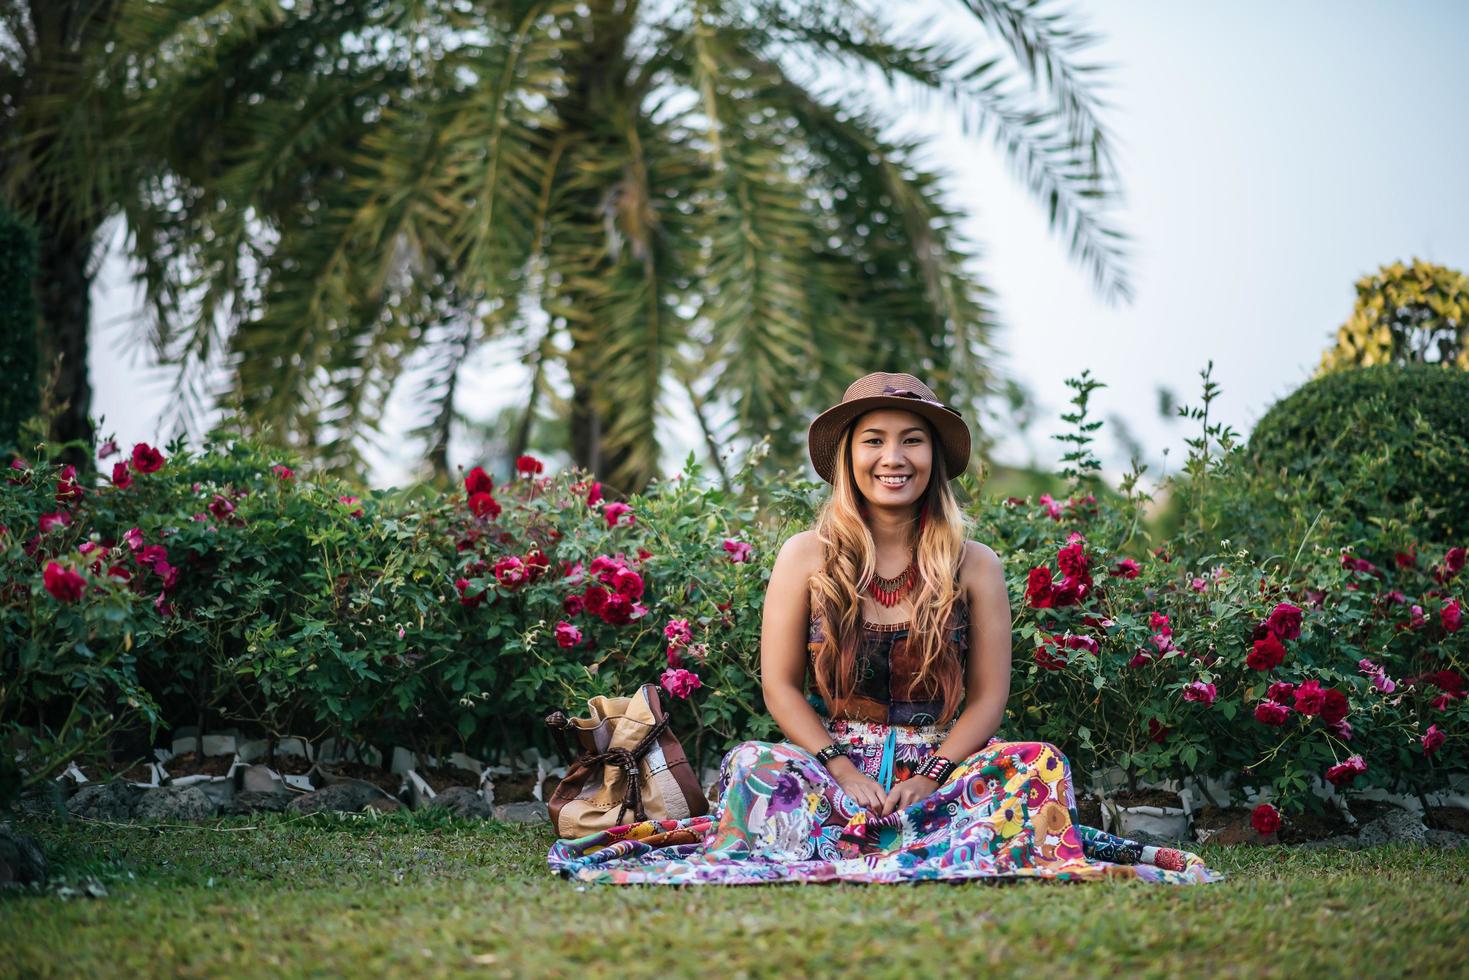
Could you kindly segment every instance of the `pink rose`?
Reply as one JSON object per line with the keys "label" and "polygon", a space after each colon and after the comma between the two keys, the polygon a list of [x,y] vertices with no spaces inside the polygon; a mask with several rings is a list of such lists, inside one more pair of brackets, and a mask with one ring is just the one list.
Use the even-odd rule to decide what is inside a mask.
{"label": "pink rose", "polygon": [[577,627],[566,621],[560,621],[554,628],[555,639],[560,648],[572,648],[578,645],[582,639],[582,634]]}
{"label": "pink rose", "polygon": [[117,453],[118,449],[116,442],[109,439],[98,448],[98,459],[105,459]]}
{"label": "pink rose", "polygon": [[1367,772],[1367,766],[1361,755],[1354,755],[1342,763],[1330,767],[1324,777],[1335,786],[1339,787],[1351,783],[1356,776]]}
{"label": "pink rose", "polygon": [[48,533],[54,529],[68,526],[73,522],[69,512],[63,510],[56,512],[42,515],[39,519],[39,527],[42,534]]}
{"label": "pink rose", "polygon": [[587,492],[586,498],[586,502],[589,507],[594,506],[603,499],[603,494],[600,482],[593,482]]}
{"label": "pink rose", "polygon": [[227,498],[222,495],[216,494],[207,508],[212,515],[218,520],[223,521],[233,513],[235,509],[233,503]]}
{"label": "pink rose", "polygon": [[[632,526],[636,518],[628,504],[620,502],[613,502],[606,505],[603,515],[608,527],[615,528],[621,523]],[[625,522],[620,520],[624,514],[627,518]]]}
{"label": "pink rose", "polygon": [[726,552],[730,563],[743,563],[749,561],[753,548],[747,543],[733,539],[724,539],[722,547]]}
{"label": "pink rose", "polygon": [[[360,502],[356,496],[344,495],[339,497],[340,503],[349,507]],[[364,509],[359,506],[349,511],[349,516],[356,518],[360,518],[364,516]]]}
{"label": "pink rose", "polygon": [[671,696],[680,699],[687,699],[694,690],[703,686],[697,674],[682,668],[669,668],[664,671],[660,678],[660,683]]}
{"label": "pink rose", "polygon": [[141,531],[138,527],[133,527],[123,534],[123,541],[131,551],[136,552],[143,548],[144,544],[144,539]]}
{"label": "pink rose", "polygon": [[500,586],[508,590],[513,591],[525,583],[527,576],[526,566],[518,556],[505,556],[496,561],[493,567],[493,575]]}
{"label": "pink rose", "polygon": [[692,632],[688,619],[673,619],[665,626],[664,633],[666,638],[672,646],[679,647],[689,644],[692,640]]}
{"label": "pink rose", "polygon": [[1215,684],[1195,681],[1187,684],[1183,691],[1183,697],[1185,701],[1201,703],[1205,705],[1211,705],[1215,702],[1217,695]]}
{"label": "pink rose", "polygon": [[1060,521],[1062,514],[1061,506],[1048,494],[1042,494],[1039,499],[1039,503],[1045,507],[1047,513],[1053,521]]}
{"label": "pink rose", "polygon": [[282,464],[277,464],[272,467],[272,474],[277,478],[283,480],[289,480],[293,479],[295,475],[293,470]]}
{"label": "pink rose", "polygon": [[1433,755],[1444,743],[1446,738],[1444,732],[1440,730],[1436,724],[1431,724],[1420,740],[1425,755]]}

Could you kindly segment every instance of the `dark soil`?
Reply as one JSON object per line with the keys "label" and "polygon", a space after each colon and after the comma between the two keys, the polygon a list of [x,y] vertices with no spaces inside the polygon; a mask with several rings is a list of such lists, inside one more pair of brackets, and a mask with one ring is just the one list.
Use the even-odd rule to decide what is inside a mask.
{"label": "dark soil", "polygon": [[332,775],[360,779],[379,787],[392,796],[396,796],[401,784],[401,777],[397,774],[391,773],[383,769],[369,766],[361,763],[343,761],[322,767],[324,771]]}
{"label": "dark soil", "polygon": [[1303,843],[1343,835],[1356,835],[1357,828],[1348,823],[1345,817],[1333,807],[1320,814],[1306,813],[1291,815],[1283,815],[1282,826],[1276,835],[1281,843],[1290,844]]}
{"label": "dark soil", "polygon": [[1425,825],[1431,829],[1446,830],[1469,835],[1469,810],[1459,807],[1438,806],[1430,807],[1425,816]]}
{"label": "dark soil", "polygon": [[234,753],[205,756],[201,761],[197,752],[191,751],[174,757],[163,764],[170,777],[197,775],[222,776],[227,773],[234,759]]}
{"label": "dark soil", "polygon": [[1076,807],[1079,819],[1081,825],[1100,829],[1102,825],[1102,810],[1100,800],[1096,797],[1089,794],[1076,796]]}
{"label": "dark soil", "polygon": [[440,767],[423,767],[415,770],[418,774],[437,794],[452,786],[461,786],[476,790],[479,784],[479,774],[454,766],[442,766]]}
{"label": "dark soil", "polygon": [[514,773],[493,776],[494,790],[494,798],[496,805],[509,803],[530,801],[534,799],[533,791],[536,779],[535,773]]}
{"label": "dark soil", "polygon": [[1142,790],[1124,790],[1114,793],[1111,798],[1118,804],[1126,807],[1147,806],[1183,809],[1183,803],[1178,793],[1157,789],[1146,789]]}
{"label": "dark soil", "polygon": [[270,767],[279,774],[298,775],[304,775],[312,769],[312,762],[303,756],[277,753]]}
{"label": "dark soil", "polygon": [[152,772],[149,764],[145,761],[139,761],[115,777],[129,782],[148,783],[152,781]]}

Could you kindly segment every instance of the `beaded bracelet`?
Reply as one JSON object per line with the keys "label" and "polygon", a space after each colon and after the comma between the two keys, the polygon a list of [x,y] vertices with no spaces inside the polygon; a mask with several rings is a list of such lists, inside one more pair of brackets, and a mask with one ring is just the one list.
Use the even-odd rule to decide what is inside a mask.
{"label": "beaded bracelet", "polygon": [[914,775],[922,776],[934,780],[937,784],[941,785],[945,782],[956,767],[952,761],[934,752],[923,759],[913,771]]}
{"label": "beaded bracelet", "polygon": [[828,765],[835,759],[846,754],[840,747],[833,743],[816,753],[816,759],[824,765]]}

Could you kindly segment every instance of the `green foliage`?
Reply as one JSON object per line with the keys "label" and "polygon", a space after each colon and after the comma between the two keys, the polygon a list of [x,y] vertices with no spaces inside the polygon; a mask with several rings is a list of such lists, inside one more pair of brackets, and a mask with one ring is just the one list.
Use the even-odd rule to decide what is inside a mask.
{"label": "green foliage", "polygon": [[[1123,236],[1107,213],[1118,195],[1110,142],[1081,52],[1095,39],[1063,14],[1014,5],[968,4],[942,41],[875,5],[844,2],[651,4],[384,2],[289,4],[252,0],[229,8],[120,0],[97,78],[122,101],[120,146],[140,157],[120,199],[158,324],[157,346],[181,364],[181,406],[198,402],[200,369],[227,344],[246,421],[339,473],[351,473],[405,364],[427,364],[422,435],[441,470],[461,366],[481,344],[518,337],[536,366],[527,419],[547,406],[569,421],[569,452],[620,493],[644,488],[657,472],[659,414],[693,408],[711,446],[741,445],[771,435],[770,467],[801,463],[805,417],[835,400],[855,374],[916,365],[957,404],[973,407],[996,387],[987,350],[994,318],[936,174],[922,166],[924,142],[885,138],[894,120],[868,98],[873,78],[890,82],[899,100],[938,98],[972,135],[992,139],[1047,211],[1049,225],[1110,299],[1128,297]],[[566,371],[571,399],[542,382],[542,366]]]}
{"label": "green foliage", "polygon": [[38,346],[38,316],[34,292],[37,246],[34,230],[0,205],[0,450],[18,446],[22,423],[39,409]]}
{"label": "green foliage", "polygon": [[[1405,549],[1415,541],[1458,544],[1469,534],[1469,467],[1465,466],[1464,448],[1469,442],[1469,374],[1437,365],[1380,366],[1329,374],[1313,380],[1271,408],[1260,421],[1248,442],[1252,471],[1241,476],[1263,495],[1289,498],[1292,511],[1324,517],[1345,541],[1374,534],[1395,523],[1408,538],[1397,542]],[[1268,523],[1254,533],[1281,540]]]}
{"label": "green foliage", "polygon": [[1356,283],[1357,298],[1351,315],[1337,331],[1335,346],[1325,352],[1317,375],[1367,366],[1391,364],[1436,363],[1469,371],[1469,277],[1462,272],[1414,258],[1409,268],[1400,262],[1382,266],[1376,274],[1365,276]]}

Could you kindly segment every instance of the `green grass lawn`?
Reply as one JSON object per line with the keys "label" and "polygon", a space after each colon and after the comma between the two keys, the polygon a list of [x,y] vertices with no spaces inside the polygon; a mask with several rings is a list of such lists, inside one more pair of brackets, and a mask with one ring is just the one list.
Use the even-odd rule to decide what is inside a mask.
{"label": "green grass lawn", "polygon": [[[39,838],[53,862],[53,885],[48,895],[10,894],[0,899],[0,976],[67,975],[449,974],[474,971],[515,976],[761,975],[860,971],[863,977],[1013,973],[1062,977],[1075,973],[1271,975],[1455,974],[1469,958],[1468,851],[1396,846],[1356,852],[1200,847],[1210,865],[1232,874],[1228,882],[1174,888],[1134,882],[706,887],[596,887],[560,881],[544,869],[549,831],[497,824],[467,824],[419,812],[375,818],[299,817],[234,818],[190,830],[20,819],[16,828]],[[105,898],[62,897],[55,880],[80,888],[93,880],[107,889]]]}

